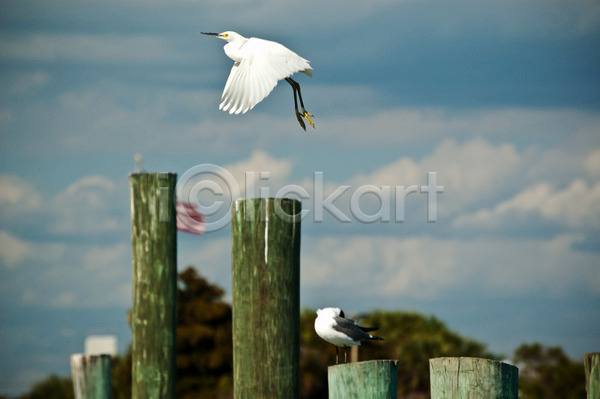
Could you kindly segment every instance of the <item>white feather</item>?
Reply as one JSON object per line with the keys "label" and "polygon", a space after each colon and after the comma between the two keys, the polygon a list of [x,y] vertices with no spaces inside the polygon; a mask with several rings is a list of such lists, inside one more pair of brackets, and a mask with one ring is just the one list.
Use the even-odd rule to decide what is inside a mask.
{"label": "white feather", "polygon": [[224,48],[226,55],[235,61],[224,88],[219,108],[232,114],[246,113],[271,93],[278,81],[299,72],[312,76],[311,67],[309,62],[284,46],[276,42],[255,38],[248,39],[234,32],[224,32],[216,36],[228,42]]}

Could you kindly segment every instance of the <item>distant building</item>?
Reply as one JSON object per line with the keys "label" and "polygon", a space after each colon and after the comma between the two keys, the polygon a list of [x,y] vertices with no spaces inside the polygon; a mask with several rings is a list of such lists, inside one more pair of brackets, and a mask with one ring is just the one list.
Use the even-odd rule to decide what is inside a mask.
{"label": "distant building", "polygon": [[85,354],[90,355],[109,354],[112,356],[117,354],[117,337],[114,335],[95,335],[89,336],[85,339]]}

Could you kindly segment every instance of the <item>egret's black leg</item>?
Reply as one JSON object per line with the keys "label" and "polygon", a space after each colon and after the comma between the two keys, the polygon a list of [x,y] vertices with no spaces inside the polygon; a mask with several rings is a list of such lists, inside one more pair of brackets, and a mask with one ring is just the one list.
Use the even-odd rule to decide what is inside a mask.
{"label": "egret's black leg", "polygon": [[[314,122],[310,119],[313,115],[308,112],[304,107],[300,86],[296,81],[289,77],[284,79],[292,86],[294,94],[295,111],[298,121],[305,131],[305,125],[302,119],[303,116],[314,129]],[[303,114],[299,112],[298,107],[297,100],[297,96],[300,99],[300,103]]]}
{"label": "egret's black leg", "polygon": [[310,125],[314,128],[314,122],[309,118],[314,116],[307,111],[306,110],[304,106],[303,101],[301,94],[301,90],[300,86],[297,82],[290,78],[289,79],[294,83],[295,83],[298,94],[298,97],[300,101],[300,103],[304,118],[308,121]]}
{"label": "egret's black leg", "polygon": [[305,111],[303,101],[301,94],[301,91],[299,83],[290,78],[295,84],[296,82],[297,87],[298,95],[301,106],[303,110],[304,111]]}
{"label": "egret's black leg", "polygon": [[336,350],[336,365],[339,364],[339,350],[337,346],[335,346]]}
{"label": "egret's black leg", "polygon": [[[298,109],[297,94],[297,83],[290,78],[285,78],[286,81],[292,86],[294,97],[295,111],[297,119],[302,128],[306,131],[306,127],[304,122],[302,119],[302,114],[300,113]],[[337,346],[336,349],[337,351]]]}

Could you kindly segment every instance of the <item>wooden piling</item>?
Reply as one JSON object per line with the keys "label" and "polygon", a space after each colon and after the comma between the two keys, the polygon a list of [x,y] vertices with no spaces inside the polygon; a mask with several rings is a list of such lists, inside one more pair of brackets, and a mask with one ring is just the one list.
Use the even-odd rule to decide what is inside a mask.
{"label": "wooden piling", "polygon": [[585,371],[586,385],[587,399],[600,399],[600,353],[586,353],[584,357],[584,367]]}
{"label": "wooden piling", "polygon": [[74,392],[75,399],[110,399],[111,393],[111,358],[109,354],[95,355],[73,354],[70,359]]}
{"label": "wooden piling", "polygon": [[177,273],[175,195],[176,173],[130,174],[132,242],[133,290],[132,330],[133,334],[132,349],[132,398],[175,398]]}
{"label": "wooden piling", "polygon": [[354,363],[347,363],[328,367],[328,390],[330,399],[397,399],[398,360],[373,360]]}
{"label": "wooden piling", "polygon": [[430,373],[431,399],[518,399],[518,368],[514,366],[498,361],[486,359],[465,357],[445,357],[441,358],[430,359]]}
{"label": "wooden piling", "polygon": [[290,199],[259,198],[255,199],[238,199],[232,206],[232,298],[234,382],[234,397],[238,399],[245,398],[262,399],[293,399],[299,397],[299,324],[300,314],[299,295],[300,259],[300,220],[301,202]]}

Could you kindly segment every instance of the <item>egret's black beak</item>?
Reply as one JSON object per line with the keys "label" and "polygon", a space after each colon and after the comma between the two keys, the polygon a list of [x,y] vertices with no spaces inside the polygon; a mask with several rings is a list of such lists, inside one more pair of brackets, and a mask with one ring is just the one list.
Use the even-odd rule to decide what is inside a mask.
{"label": "egret's black beak", "polygon": [[203,32],[199,32],[202,34],[213,36],[218,36],[219,34],[219,33]]}

